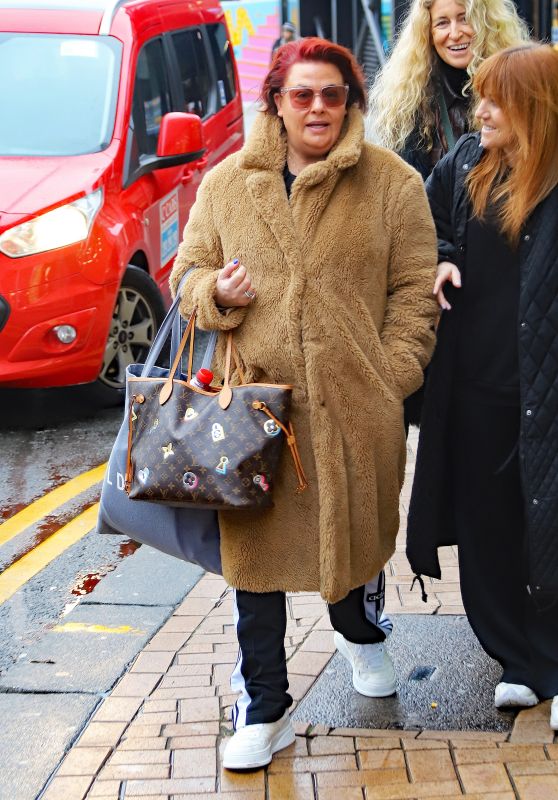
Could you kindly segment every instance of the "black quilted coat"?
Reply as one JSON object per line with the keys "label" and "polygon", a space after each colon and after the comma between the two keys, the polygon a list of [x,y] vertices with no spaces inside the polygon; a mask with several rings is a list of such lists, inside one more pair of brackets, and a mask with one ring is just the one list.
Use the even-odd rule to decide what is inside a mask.
{"label": "black quilted coat", "polygon": [[[525,224],[519,244],[520,276],[520,297],[517,327],[519,355],[521,421],[519,449],[526,527],[526,554],[531,592],[543,602],[558,594],[558,186],[535,210]],[[443,313],[438,332],[438,340],[426,387],[415,475],[408,521],[407,555],[415,573],[440,578],[437,547],[457,543],[451,517],[451,476],[447,467],[452,383],[458,377],[454,374],[456,334],[459,326],[460,304],[459,291],[450,287],[446,294],[453,310]],[[466,231],[470,208],[464,181],[469,171],[483,155],[479,134],[468,134],[460,139],[453,151],[436,166],[426,186],[438,234],[439,259],[454,262],[464,274]]]}

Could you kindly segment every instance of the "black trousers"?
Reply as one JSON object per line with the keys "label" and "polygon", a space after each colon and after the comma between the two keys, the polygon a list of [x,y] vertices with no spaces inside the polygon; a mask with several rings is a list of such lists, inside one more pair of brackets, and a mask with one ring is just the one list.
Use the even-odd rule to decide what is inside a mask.
{"label": "black trousers", "polygon": [[527,588],[526,532],[524,518],[524,503],[520,480],[518,451],[520,408],[491,404],[491,400],[463,392],[453,402],[451,434],[453,503],[458,539],[460,577],[464,606],[470,623],[484,650],[503,667],[502,681],[529,686],[542,700],[558,694],[558,606],[542,610],[535,607]]}
{"label": "black trousers", "polygon": [[[235,622],[239,644],[239,657],[231,679],[231,688],[241,694],[233,709],[233,722],[235,729],[245,725],[276,721],[281,718],[285,711],[293,702],[288,692],[287,666],[284,642],[287,622],[285,592],[255,593],[236,589],[235,594]],[[382,571],[377,577],[363,586],[354,589],[340,602],[327,605],[332,626],[348,640],[358,644],[377,643],[383,641],[391,630],[391,622],[384,615],[385,577]]]}

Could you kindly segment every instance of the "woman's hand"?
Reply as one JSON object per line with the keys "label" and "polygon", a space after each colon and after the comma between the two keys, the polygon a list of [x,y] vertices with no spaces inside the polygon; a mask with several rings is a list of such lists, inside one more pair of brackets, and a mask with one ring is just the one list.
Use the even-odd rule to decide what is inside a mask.
{"label": "woman's hand", "polygon": [[450,280],[453,286],[457,288],[461,288],[461,275],[457,266],[452,263],[447,261],[443,261],[438,264],[437,273],[433,289],[433,294],[435,295],[440,306],[444,310],[451,310],[451,305],[447,300],[443,292],[443,287],[446,282]]}
{"label": "woman's hand", "polygon": [[255,290],[252,285],[251,278],[245,267],[239,263],[239,259],[235,259],[219,271],[217,279],[215,295],[215,301],[217,305],[226,308],[247,306],[255,298],[256,294]]}

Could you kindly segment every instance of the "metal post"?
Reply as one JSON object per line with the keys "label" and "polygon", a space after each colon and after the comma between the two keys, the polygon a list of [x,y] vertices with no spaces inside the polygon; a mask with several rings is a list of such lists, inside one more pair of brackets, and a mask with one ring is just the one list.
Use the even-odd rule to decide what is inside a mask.
{"label": "metal post", "polygon": [[356,46],[354,52],[354,53],[358,59],[362,59],[362,52],[364,45],[366,37],[367,31],[367,27],[366,20],[363,19],[360,26],[357,38]]}
{"label": "metal post", "polygon": [[333,42],[337,43],[338,39],[338,31],[337,8],[337,0],[331,0],[331,38]]}
{"label": "metal post", "polygon": [[368,27],[370,31],[377,52],[378,60],[381,67],[385,62],[385,55],[377,22],[372,14],[369,6],[367,0],[361,0],[361,3]]}
{"label": "metal post", "polygon": [[358,25],[357,18],[357,0],[352,0],[352,50],[355,55],[357,54],[357,41],[358,37],[357,30]]}
{"label": "metal post", "polygon": [[321,19],[319,16],[315,16],[314,19],[314,24],[316,31],[316,35],[321,38],[325,38],[325,32],[322,24]]}

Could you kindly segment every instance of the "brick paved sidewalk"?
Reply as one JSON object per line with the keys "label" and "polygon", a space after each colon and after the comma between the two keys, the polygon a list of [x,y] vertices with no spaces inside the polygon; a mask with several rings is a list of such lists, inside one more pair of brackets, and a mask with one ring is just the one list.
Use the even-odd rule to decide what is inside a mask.
{"label": "brick paved sidewalk", "polygon": [[[230,694],[229,677],[237,655],[230,590],[220,577],[205,575],[138,657],[107,699],[99,707],[82,735],[66,756],[41,800],[121,800],[128,798],[183,800],[317,800],[439,800],[466,796],[472,800],[558,800],[558,745],[548,725],[549,702],[519,714],[511,734],[460,732],[335,729],[296,722],[297,742],[276,756],[268,769],[237,774],[221,768],[221,751],[231,733],[230,708],[237,696]],[[288,595],[287,650],[290,690],[296,704],[304,697],[334,654],[333,638],[325,604],[317,594]],[[463,613],[458,580],[456,554],[451,547],[442,552],[443,580],[430,582],[428,604],[422,603],[419,591],[409,592],[412,575],[404,555],[404,529],[416,439],[411,436],[407,479],[402,495],[402,528],[397,550],[388,567],[387,608],[390,613]]]}

